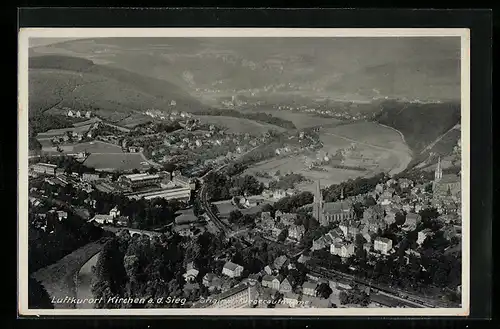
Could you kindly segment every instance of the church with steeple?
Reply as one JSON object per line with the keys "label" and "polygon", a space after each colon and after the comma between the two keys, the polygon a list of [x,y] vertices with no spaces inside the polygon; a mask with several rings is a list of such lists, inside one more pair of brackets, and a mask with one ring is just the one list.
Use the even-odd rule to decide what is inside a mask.
{"label": "church with steeple", "polygon": [[338,223],[354,219],[355,215],[354,210],[352,206],[352,202],[346,201],[344,199],[344,190],[342,187],[341,193],[340,200],[335,202],[324,202],[322,196],[319,179],[316,183],[314,198],[313,209],[313,217],[323,226],[327,226],[331,223]]}
{"label": "church with steeple", "polygon": [[438,161],[434,174],[433,189],[433,193],[434,197],[451,197],[460,198],[461,190],[461,179],[460,175],[452,174],[447,174],[443,175],[442,165],[441,163],[441,159],[439,156]]}

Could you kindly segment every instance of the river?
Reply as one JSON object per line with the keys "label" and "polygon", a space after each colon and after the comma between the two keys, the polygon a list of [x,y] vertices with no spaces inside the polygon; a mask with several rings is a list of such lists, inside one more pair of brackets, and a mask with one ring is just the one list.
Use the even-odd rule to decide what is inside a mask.
{"label": "river", "polygon": [[[92,278],[93,278],[92,267],[96,265],[100,252],[99,252],[87,261],[81,268],[77,275],[76,282],[76,295],[77,299],[94,298],[91,290]],[[76,305],[76,309],[92,309],[94,304],[85,303],[80,303]]]}

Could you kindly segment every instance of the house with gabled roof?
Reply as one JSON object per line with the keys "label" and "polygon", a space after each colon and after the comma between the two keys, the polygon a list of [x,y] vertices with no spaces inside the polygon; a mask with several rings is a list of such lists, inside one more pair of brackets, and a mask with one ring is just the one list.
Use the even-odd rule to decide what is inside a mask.
{"label": "house with gabled roof", "polygon": [[222,273],[232,278],[241,276],[241,272],[242,273],[244,269],[241,265],[228,261],[229,262],[226,262],[223,268]]}
{"label": "house with gabled roof", "polygon": [[281,293],[285,293],[293,291],[292,290],[292,286],[288,278],[285,278],[280,284],[279,290]]}

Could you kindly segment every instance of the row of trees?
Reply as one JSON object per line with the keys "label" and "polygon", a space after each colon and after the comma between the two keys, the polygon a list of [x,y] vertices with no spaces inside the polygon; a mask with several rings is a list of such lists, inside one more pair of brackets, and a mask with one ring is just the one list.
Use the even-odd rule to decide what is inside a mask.
{"label": "row of trees", "polygon": [[251,195],[256,195],[261,194],[264,188],[263,184],[254,177],[250,175],[231,177],[225,174],[216,172],[211,172],[205,179],[205,183],[207,187],[208,198],[212,201],[227,200],[234,196],[246,194]]}
{"label": "row of trees", "polygon": [[38,217],[34,210],[30,209],[28,217],[29,222],[28,239],[28,265],[29,273],[33,273],[39,269],[54,263],[68,254],[90,242],[95,241],[102,237],[104,233],[102,229],[91,224],[71,212],[67,213],[69,218],[59,221],[57,213],[53,212],[43,212],[47,217],[42,219]]}
{"label": "row of trees", "polygon": [[141,229],[149,229],[161,227],[174,221],[177,211],[184,208],[185,204],[177,200],[167,200],[159,198],[148,200],[142,198],[138,200],[130,199],[125,196],[118,194],[107,193],[95,190],[89,193],[83,190],[74,188],[70,183],[64,186],[58,185],[53,185],[42,181],[37,183],[32,183],[31,187],[37,187],[50,195],[57,195],[57,199],[70,205],[76,208],[83,207],[89,207],[89,201],[95,200],[95,205],[90,210],[90,215],[101,214],[106,214],[115,207],[121,212],[121,215],[129,217],[129,227]]}
{"label": "row of trees", "polygon": [[[146,236],[130,235],[125,229],[114,239],[106,244],[94,269],[95,278],[92,284],[92,292],[96,298],[105,297],[102,304],[97,305],[98,308],[117,308],[180,307],[189,305],[171,304],[125,304],[107,303],[107,298],[116,296],[127,297],[165,298],[175,296],[181,298],[186,298],[190,303],[198,300],[200,296],[208,297],[208,290],[202,283],[202,278],[208,272],[221,273],[224,261],[216,259],[215,255],[219,255],[231,249],[231,245],[220,236],[214,235],[206,232],[194,239],[183,238],[177,235],[169,237],[165,235],[150,238]],[[196,281],[188,284],[182,276],[188,263],[192,263],[199,271]]]}
{"label": "row of trees", "polygon": [[366,178],[361,177],[354,179],[350,179],[347,181],[339,184],[335,184],[331,185],[323,190],[323,198],[325,202],[330,202],[340,200],[341,195],[343,190],[344,197],[357,196],[355,195],[365,194],[375,189],[376,185],[380,183],[383,183],[388,180],[388,176],[384,173],[380,173],[372,177]]}
{"label": "row of trees", "polygon": [[279,180],[275,181],[271,181],[269,184],[269,188],[272,189],[283,189],[285,190],[294,188],[296,184],[306,181],[306,178],[301,174],[292,173],[282,176]]}
{"label": "row of trees", "polygon": [[314,195],[310,192],[306,191],[295,195],[285,197],[277,201],[274,205],[274,209],[277,210],[288,213],[292,212],[296,212],[302,207],[306,205],[311,204],[314,200]]}
{"label": "row of trees", "polygon": [[260,122],[267,123],[284,128],[291,130],[296,128],[292,121],[287,120],[277,117],[275,117],[270,114],[262,112],[257,112],[245,113],[234,110],[230,110],[226,109],[223,110],[219,109],[211,109],[207,111],[198,112],[197,114],[203,115],[222,116],[228,116],[240,118],[244,118]]}

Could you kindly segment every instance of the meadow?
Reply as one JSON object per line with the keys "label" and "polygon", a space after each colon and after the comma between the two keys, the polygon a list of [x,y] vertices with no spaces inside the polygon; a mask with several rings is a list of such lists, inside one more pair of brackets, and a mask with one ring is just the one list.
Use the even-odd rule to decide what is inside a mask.
{"label": "meadow", "polygon": [[118,125],[129,128],[133,128],[139,125],[153,121],[152,120],[152,118],[148,116],[141,114],[137,113],[139,114],[131,114],[131,115],[116,123]]}
{"label": "meadow", "polygon": [[[311,182],[298,184],[297,189],[313,191],[315,181],[320,180],[323,185],[337,184],[343,181],[362,176],[370,176],[380,172],[386,172],[393,174],[403,171],[411,161],[411,153],[408,147],[404,142],[402,136],[395,130],[370,122],[357,123],[344,125],[331,128],[321,128],[320,133],[320,140],[324,144],[319,153],[333,155],[340,149],[349,147],[352,143],[356,144],[357,157],[346,157],[344,165],[362,168],[366,170],[353,170],[346,168],[337,168],[327,164],[321,166],[317,169],[308,169],[308,165],[317,155],[313,153],[282,157],[276,157],[256,164],[247,169],[246,173],[253,174],[260,172],[266,172],[272,174],[278,171],[282,174],[291,173],[300,173]],[[266,184],[269,179],[257,178]]]}
{"label": "meadow", "polygon": [[102,153],[100,154],[92,154],[85,160],[83,164],[88,167],[94,168],[99,171],[131,171],[135,169],[142,170],[148,170],[151,166],[144,157],[141,153]]}

